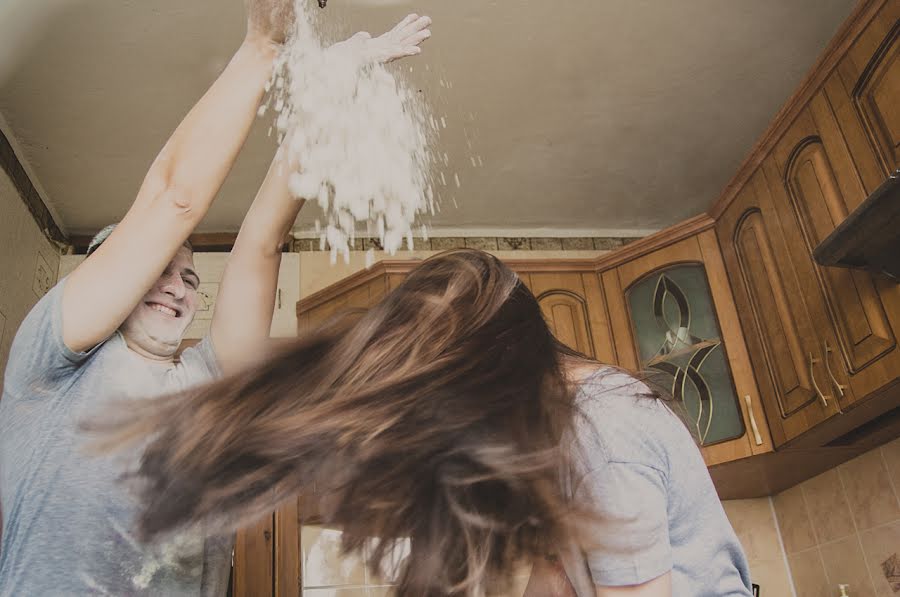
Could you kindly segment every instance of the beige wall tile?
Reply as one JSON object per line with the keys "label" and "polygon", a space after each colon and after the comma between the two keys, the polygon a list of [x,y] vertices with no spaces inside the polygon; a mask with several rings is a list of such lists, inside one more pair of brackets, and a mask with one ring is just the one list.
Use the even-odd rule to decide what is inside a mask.
{"label": "beige wall tile", "polygon": [[824,543],[845,537],[855,532],[853,520],[841,484],[837,469],[833,469],[801,484],[802,491],[807,505],[810,518],[818,543]]}
{"label": "beige wall tile", "polygon": [[807,550],[787,556],[797,597],[821,597],[832,594],[829,588],[826,572],[817,546]]}
{"label": "beige wall tile", "polygon": [[891,476],[893,489],[896,497],[900,500],[900,437],[882,447],[881,450],[887,467]]}
{"label": "beige wall tile", "polygon": [[365,570],[360,557],[341,555],[341,532],[314,526],[304,526],[301,530],[301,541],[303,564],[303,579],[304,587],[324,587],[338,585],[365,585]]}
{"label": "beige wall tile", "polygon": [[485,251],[498,250],[498,245],[497,238],[493,237],[471,237],[465,239],[465,247]]}
{"label": "beige wall tile", "polygon": [[608,251],[617,249],[623,246],[623,242],[621,238],[594,238],[594,248],[600,250],[604,250]]}
{"label": "beige wall tile", "polygon": [[728,517],[740,541],[749,560],[768,560],[781,554],[777,531],[768,498],[729,500],[722,503]]}
{"label": "beige wall tile", "polygon": [[878,596],[893,597],[896,593],[900,593],[900,520],[892,523],[864,531],[859,535],[868,568]]}
{"label": "beige wall tile", "polygon": [[562,250],[594,250],[594,238],[588,238],[574,237],[572,238],[562,238]]}
{"label": "beige wall tile", "polygon": [[880,450],[875,449],[838,467],[847,500],[857,525],[858,530],[862,531],[900,518],[900,509],[890,481],[889,474]]}
{"label": "beige wall tile", "polygon": [[558,250],[562,249],[562,240],[559,238],[531,238],[531,246],[532,250],[541,251],[554,250]]}
{"label": "beige wall tile", "polygon": [[768,595],[789,597],[791,594],[791,585],[788,571],[783,558],[778,559],[758,560],[750,560],[749,563],[752,582],[759,585],[761,589],[761,594]]}
{"label": "beige wall tile", "polygon": [[367,592],[368,597],[390,597],[394,594],[391,591],[391,587],[369,587]]}
{"label": "beige wall tile", "polygon": [[498,250],[530,250],[530,239],[522,237],[509,237],[507,238],[498,238]]}
{"label": "beige wall tile", "polygon": [[855,597],[875,597],[875,591],[865,561],[858,536],[854,535],[843,539],[820,546],[822,556],[830,589],[837,595],[836,587],[841,584],[850,585],[850,596]]}
{"label": "beige wall tile", "polygon": [[789,554],[800,552],[816,545],[816,539],[803,495],[801,487],[796,486],[773,497],[773,503],[777,518],[785,551]]}
{"label": "beige wall tile", "polygon": [[431,246],[433,250],[440,251],[458,248],[464,248],[466,243],[464,238],[450,237],[446,237],[442,238],[431,238]]}

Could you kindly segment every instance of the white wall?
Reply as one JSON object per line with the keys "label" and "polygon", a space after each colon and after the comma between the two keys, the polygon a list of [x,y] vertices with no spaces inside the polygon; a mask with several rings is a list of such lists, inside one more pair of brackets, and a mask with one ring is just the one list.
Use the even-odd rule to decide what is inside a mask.
{"label": "white wall", "polygon": [[0,254],[0,382],[2,382],[11,343],[21,322],[34,305],[56,280],[59,261],[59,251],[48,241],[35,222],[7,174],[0,168]]}

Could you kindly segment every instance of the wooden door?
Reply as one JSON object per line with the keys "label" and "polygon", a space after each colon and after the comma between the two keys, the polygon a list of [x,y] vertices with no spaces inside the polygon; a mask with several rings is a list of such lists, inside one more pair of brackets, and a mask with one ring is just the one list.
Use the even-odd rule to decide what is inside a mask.
{"label": "wooden door", "polygon": [[[787,245],[787,255],[795,267],[803,292],[812,294],[808,303],[815,328],[823,330],[821,351],[828,375],[827,380],[842,406],[846,407],[891,382],[900,370],[900,358],[892,322],[900,325],[900,304],[895,290],[864,271],[818,266],[810,257],[814,248],[829,235],[868,194],[856,163],[871,159],[871,155],[852,155],[847,140],[825,91],[816,95],[787,131],[763,166]],[[826,331],[833,327],[836,337],[833,341]],[[849,387],[844,381],[846,375],[850,378]],[[845,121],[844,128],[853,126]]]}
{"label": "wooden door", "polygon": [[[773,450],[772,445],[740,326],[714,232],[709,230],[677,242],[604,273],[602,279],[620,363],[635,371],[643,367],[629,291],[640,283],[673,267],[690,266],[698,268],[705,275],[712,314],[720,336],[711,343],[712,348],[724,354],[724,375],[731,378],[725,384],[733,384],[726,395],[734,404],[719,403],[733,412],[740,429],[738,436],[701,447],[708,466],[730,461]],[[699,354],[693,349],[700,344],[693,344],[688,350],[694,354]]]}
{"label": "wooden door", "polygon": [[757,171],[718,220],[716,230],[733,292],[734,300],[746,340],[750,359],[775,445],[782,446],[838,412],[832,391],[826,383],[826,372],[818,334],[805,302],[806,294],[800,285],[790,260],[784,258],[789,254],[764,174]]}

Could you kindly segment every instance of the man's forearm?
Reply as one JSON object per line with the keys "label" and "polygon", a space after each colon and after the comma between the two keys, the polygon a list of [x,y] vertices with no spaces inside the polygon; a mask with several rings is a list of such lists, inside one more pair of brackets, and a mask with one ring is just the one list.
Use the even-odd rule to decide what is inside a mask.
{"label": "man's forearm", "polygon": [[223,276],[211,329],[211,335],[217,355],[224,370],[229,373],[243,366],[258,356],[261,346],[268,338],[274,306],[282,247],[304,202],[293,198],[288,190],[289,164],[279,156],[274,160],[264,181],[243,222]]}

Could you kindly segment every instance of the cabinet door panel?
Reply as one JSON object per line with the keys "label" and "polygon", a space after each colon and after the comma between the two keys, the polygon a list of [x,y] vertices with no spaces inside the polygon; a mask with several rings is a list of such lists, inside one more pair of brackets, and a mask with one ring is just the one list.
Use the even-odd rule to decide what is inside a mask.
{"label": "cabinet door panel", "polygon": [[596,358],[596,352],[590,328],[590,317],[584,288],[580,273],[536,273],[530,275],[530,287],[537,299],[553,334],[566,345],[592,358]]}
{"label": "cabinet door panel", "polygon": [[730,275],[734,299],[743,327],[760,392],[775,442],[780,445],[798,436],[837,411],[833,402],[826,408],[816,390],[816,379],[824,381],[826,372],[821,361],[818,339],[790,261],[784,258],[788,254],[763,174],[757,171],[716,225],[724,259]]}
{"label": "cabinet door panel", "polygon": [[[885,169],[890,170],[900,168],[900,21],[895,21],[892,28],[888,31],[875,51],[871,52],[858,41],[857,46],[869,59],[852,93],[853,101]],[[864,37],[863,42],[869,39]]]}
{"label": "cabinet door panel", "polygon": [[[891,353],[897,359],[896,342],[890,320],[877,285],[871,275],[855,270],[819,267],[811,259],[812,252],[867,194],[842,137],[833,131],[824,137],[822,133],[834,126],[833,115],[825,95],[821,93],[813,100],[810,110],[803,112],[776,147],[774,155],[778,170],[768,177],[782,225],[788,237],[789,253],[803,282],[810,288],[819,287],[825,309],[815,309],[816,301],[810,303],[817,326],[831,327],[836,331],[837,343],[822,346],[823,358],[836,379],[832,385],[836,393],[842,394],[840,374],[833,371],[842,369],[853,376],[861,375],[870,366]],[[860,376],[860,397],[886,383],[883,372],[875,368],[870,379]],[[852,403],[853,396],[848,394],[843,402]]]}
{"label": "cabinet door panel", "polygon": [[[652,367],[657,362],[674,359],[672,363],[678,366],[683,352],[691,359],[712,344],[716,345],[710,355],[716,352],[725,359],[724,369],[706,378],[708,388],[716,388],[715,400],[720,407],[729,401],[727,410],[740,419],[733,424],[742,431],[739,437],[703,446],[702,453],[708,466],[750,456],[757,451],[771,450],[771,444],[765,429],[761,431],[758,444],[751,422],[762,423],[764,419],[757,398],[758,391],[748,365],[735,367],[739,354],[746,358],[741,331],[733,312],[721,315],[718,304],[732,300],[724,268],[717,256],[718,249],[712,232],[682,240],[604,273],[602,278],[618,355],[622,364],[638,369]],[[668,274],[687,296],[687,304],[673,296],[676,302],[665,307],[664,321],[685,320],[690,310],[691,321],[706,319],[707,326],[717,327],[720,342],[716,342],[715,333],[710,332],[699,342],[677,331],[670,335],[678,343],[683,335],[691,348],[670,351],[667,357],[647,359],[648,334],[652,335],[653,323],[644,322],[644,330],[636,330],[635,307],[648,300],[645,294],[631,295],[630,291],[638,290],[648,280],[657,281]],[[682,276],[687,270],[700,266],[705,282],[699,285]],[[715,310],[702,316],[695,310],[703,304],[707,312],[713,303]],[[671,294],[680,292],[664,281]],[[671,309],[680,303],[680,317]],[[698,301],[698,292],[709,296]],[[695,405],[694,414],[702,413]],[[643,341],[636,335],[636,331],[642,334]],[[721,414],[727,411],[722,409],[715,411]],[[713,405],[703,402],[708,407]]]}

